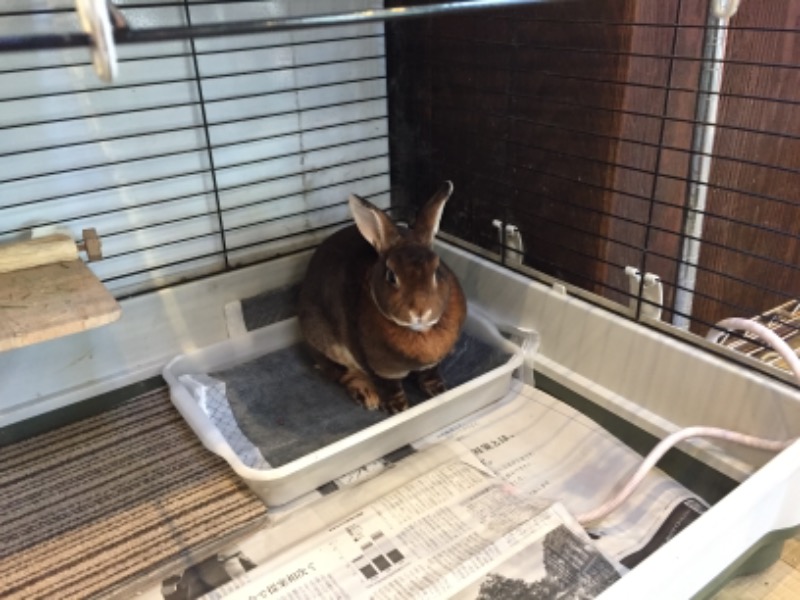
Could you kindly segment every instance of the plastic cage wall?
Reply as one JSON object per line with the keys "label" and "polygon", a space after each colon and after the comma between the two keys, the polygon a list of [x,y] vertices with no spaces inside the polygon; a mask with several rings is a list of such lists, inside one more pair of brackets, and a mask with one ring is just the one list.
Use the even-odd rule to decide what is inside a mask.
{"label": "plastic cage wall", "polygon": [[[765,314],[785,338],[796,337],[800,240],[800,7],[790,0],[742,1],[734,15],[719,12],[737,3],[679,0],[659,2],[387,2],[387,7],[414,5],[408,14],[356,16],[326,28],[324,14],[385,8],[372,0],[323,1],[120,1],[115,3],[128,28],[116,31],[120,75],[110,86],[97,79],[71,0],[5,1],[0,14],[0,241],[19,239],[35,227],[98,228],[107,258],[91,268],[121,298],[310,248],[349,219],[345,197],[354,191],[406,218],[447,177],[457,188],[441,226],[449,237],[532,277],[557,282],[601,305],[672,332],[702,334],[723,317]],[[758,353],[758,345],[750,341],[740,349]]]}

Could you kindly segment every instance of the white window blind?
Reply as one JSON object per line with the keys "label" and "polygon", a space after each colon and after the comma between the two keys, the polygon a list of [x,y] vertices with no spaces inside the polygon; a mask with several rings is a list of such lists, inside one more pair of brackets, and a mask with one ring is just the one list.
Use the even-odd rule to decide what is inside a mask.
{"label": "white window blind", "polygon": [[[0,65],[0,242],[24,238],[34,226],[54,225],[69,230],[77,240],[83,228],[96,227],[102,238],[105,259],[89,265],[117,296],[140,292],[311,247],[349,219],[346,196],[354,191],[385,207],[389,202],[385,48],[382,23],[324,29],[204,39],[194,41],[120,46],[119,79],[108,87],[94,75],[87,50],[25,52],[5,55]],[[374,0],[295,0],[204,3],[130,0],[116,3],[134,28],[204,23],[341,11],[382,5]],[[6,0],[0,8],[0,34],[79,30],[71,0],[41,1]]]}

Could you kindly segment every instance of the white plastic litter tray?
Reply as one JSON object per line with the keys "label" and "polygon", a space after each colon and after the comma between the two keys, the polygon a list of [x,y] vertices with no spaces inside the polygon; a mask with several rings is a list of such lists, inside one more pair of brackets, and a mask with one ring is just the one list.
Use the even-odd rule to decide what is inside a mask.
{"label": "white plastic litter tray", "polygon": [[163,375],[169,386],[173,403],[207,449],[223,458],[267,505],[279,505],[294,499],[344,474],[441,428],[503,397],[509,388],[513,372],[523,364],[523,350],[503,337],[492,323],[471,308],[465,324],[465,331],[476,338],[497,348],[510,355],[506,363],[440,395],[281,466],[269,469],[255,469],[244,464],[186,387],[178,379],[184,374],[204,374],[228,368],[301,342],[302,338],[297,318],[286,320],[175,358],[163,369]]}

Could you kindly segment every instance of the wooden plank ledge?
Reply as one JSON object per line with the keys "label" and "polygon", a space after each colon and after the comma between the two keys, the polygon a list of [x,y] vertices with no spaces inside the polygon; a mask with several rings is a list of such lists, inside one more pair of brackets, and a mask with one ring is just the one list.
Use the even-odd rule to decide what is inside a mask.
{"label": "wooden plank ledge", "polygon": [[70,260],[2,273],[0,273],[0,351],[21,347],[87,330],[113,322],[121,316],[121,308],[114,298],[85,264],[80,260]]}

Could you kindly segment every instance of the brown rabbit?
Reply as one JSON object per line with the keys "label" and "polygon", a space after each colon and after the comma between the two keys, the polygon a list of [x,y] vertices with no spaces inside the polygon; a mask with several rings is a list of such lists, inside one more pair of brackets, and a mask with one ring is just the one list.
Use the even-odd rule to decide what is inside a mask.
{"label": "brown rabbit", "polygon": [[449,353],[459,336],[466,314],[466,301],[458,280],[431,248],[444,206],[454,188],[449,181],[444,183],[420,211],[411,229],[396,226],[382,211],[363,199],[351,194],[348,202],[356,224],[335,232],[321,244],[312,256],[300,294],[299,317],[302,331],[320,367],[341,383],[358,403],[371,411],[381,407],[391,414],[407,409],[408,403],[401,381],[413,371],[423,391],[431,397],[447,389],[438,371],[438,363]]}

